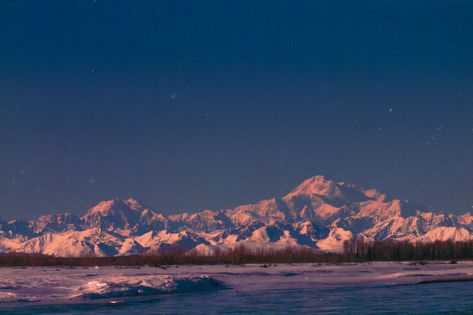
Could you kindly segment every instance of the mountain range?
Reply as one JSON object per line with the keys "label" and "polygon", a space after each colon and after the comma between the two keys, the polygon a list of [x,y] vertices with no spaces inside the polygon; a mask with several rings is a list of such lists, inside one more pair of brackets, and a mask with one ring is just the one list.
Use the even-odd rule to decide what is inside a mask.
{"label": "mountain range", "polygon": [[223,250],[242,245],[249,248],[272,248],[279,249],[291,246],[309,247],[328,252],[342,252],[344,241],[354,238],[369,240],[406,240],[414,242],[431,242],[437,240],[469,240],[473,238],[473,214],[458,215],[427,211],[422,207],[413,203],[390,197],[375,189],[367,189],[345,182],[335,182],[320,175],[306,180],[285,196],[261,201],[257,203],[241,205],[235,208],[215,211],[207,210],[191,214],[186,213],[169,215],[163,215],[145,206],[133,198],[125,200],[115,199],[100,202],[80,217],[67,213],[40,216],[37,220],[25,221],[20,220],[0,221],[0,252],[36,253],[60,256],[83,256],[87,255],[102,256],[129,255],[144,253],[161,253],[173,247],[205,254],[211,253],[217,249]]}

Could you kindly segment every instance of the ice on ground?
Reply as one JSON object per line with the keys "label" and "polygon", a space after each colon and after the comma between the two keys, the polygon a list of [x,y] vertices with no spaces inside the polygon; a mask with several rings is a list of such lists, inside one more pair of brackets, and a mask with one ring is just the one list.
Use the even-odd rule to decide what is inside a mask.
{"label": "ice on ground", "polygon": [[122,297],[136,296],[155,295],[167,293],[178,293],[209,290],[224,287],[220,282],[207,276],[189,277],[175,277],[164,275],[162,276],[127,276],[102,278],[90,281],[74,289],[71,298],[94,299]]}
{"label": "ice on ground", "polygon": [[0,292],[0,302],[7,302],[16,301],[18,299],[18,295],[12,292]]}
{"label": "ice on ground", "polygon": [[0,268],[0,308],[34,304],[81,303],[88,300],[108,302],[123,298],[132,298],[136,296],[178,294],[184,292],[198,294],[203,291],[229,289],[250,294],[271,290],[297,290],[311,288],[340,288],[366,286],[414,285],[419,284],[452,281],[473,281],[473,262],[460,262],[456,264],[441,262],[414,265],[410,263],[390,262],[379,262],[375,263],[341,264],[262,264],[231,266],[220,265],[206,266],[125,267],[91,267],[61,268],[47,267],[25,268]]}
{"label": "ice on ground", "polygon": [[7,303],[28,302],[39,302],[40,300],[38,297],[20,294],[18,294],[14,292],[0,292],[0,303]]}

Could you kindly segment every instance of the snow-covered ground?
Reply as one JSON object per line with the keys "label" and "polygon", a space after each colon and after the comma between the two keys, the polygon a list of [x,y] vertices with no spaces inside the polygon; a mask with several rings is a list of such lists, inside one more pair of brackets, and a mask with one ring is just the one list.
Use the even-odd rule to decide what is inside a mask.
{"label": "snow-covered ground", "polygon": [[439,263],[418,264],[410,263],[379,262],[375,263],[329,265],[323,264],[272,265],[214,266],[168,266],[160,268],[150,267],[135,268],[113,267],[100,268],[96,267],[59,268],[51,267],[23,268],[0,268],[0,308],[37,304],[56,304],[94,302],[117,303],[122,299],[137,296],[175,294],[191,292],[195,294],[209,291],[230,289],[249,293],[264,290],[299,289],[318,287],[336,287],[380,285],[399,285],[438,282],[473,280],[473,262],[461,262],[457,264]]}

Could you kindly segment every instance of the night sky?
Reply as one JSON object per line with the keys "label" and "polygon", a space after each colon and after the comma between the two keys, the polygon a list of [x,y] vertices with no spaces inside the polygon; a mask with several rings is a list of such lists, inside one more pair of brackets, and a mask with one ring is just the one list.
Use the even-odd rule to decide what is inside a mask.
{"label": "night sky", "polygon": [[227,208],[285,194],[305,178],[318,174],[379,189],[399,198],[411,200],[436,210],[459,213],[473,210],[473,2],[465,1],[105,1],[42,1],[2,0],[0,7],[0,216],[6,218],[33,218],[45,213],[71,212],[79,215],[102,199],[135,197],[161,213]]}

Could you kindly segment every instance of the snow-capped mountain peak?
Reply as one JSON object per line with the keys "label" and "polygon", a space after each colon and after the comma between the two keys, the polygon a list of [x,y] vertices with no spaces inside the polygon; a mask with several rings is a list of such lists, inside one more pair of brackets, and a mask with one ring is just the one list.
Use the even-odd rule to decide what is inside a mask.
{"label": "snow-capped mountain peak", "polygon": [[341,197],[342,193],[337,185],[334,181],[327,179],[323,175],[318,175],[305,180],[286,196],[288,198],[295,196],[304,195],[316,195],[325,196],[333,198]]}
{"label": "snow-capped mountain peak", "polygon": [[471,214],[458,215],[427,212],[421,207],[409,202],[391,198],[375,189],[367,189],[345,182],[336,182],[323,176],[315,176],[305,180],[284,197],[268,199],[252,204],[245,204],[235,208],[216,211],[207,210],[191,214],[175,214],[166,216],[144,206],[134,198],[124,200],[114,199],[103,201],[91,208],[80,218],[67,213],[42,216],[34,221],[0,221],[0,252],[16,251],[26,253],[38,253],[69,256],[86,255],[128,255],[148,252],[157,253],[177,248],[187,251],[210,253],[217,249],[223,250],[241,245],[253,248],[282,248],[288,246],[312,247],[320,250],[337,252],[343,250],[343,242],[354,237],[368,240],[383,240],[387,239],[416,241],[455,240],[473,240],[473,218]]}
{"label": "snow-capped mountain peak", "polygon": [[[287,200],[295,197],[306,196],[317,196],[334,201],[341,202],[363,201],[370,198],[364,190],[356,185],[344,182],[336,182],[321,175],[318,175],[305,180],[288,194],[283,198]],[[376,195],[377,191],[373,191],[371,194]]]}
{"label": "snow-capped mountain peak", "polygon": [[100,227],[108,230],[123,229],[129,229],[138,224],[142,213],[146,210],[137,200],[130,198],[125,200],[115,199],[103,201],[98,204],[87,211],[80,219],[89,226]]}
{"label": "snow-capped mountain peak", "polygon": [[144,210],[140,203],[134,198],[129,198],[125,200],[120,199],[116,198],[115,199],[107,200],[99,202],[98,204],[87,211],[84,217],[89,215],[96,214],[106,215],[111,212],[116,211],[120,211],[124,210],[128,211],[136,211],[140,212]]}

